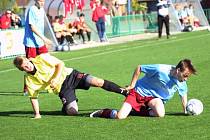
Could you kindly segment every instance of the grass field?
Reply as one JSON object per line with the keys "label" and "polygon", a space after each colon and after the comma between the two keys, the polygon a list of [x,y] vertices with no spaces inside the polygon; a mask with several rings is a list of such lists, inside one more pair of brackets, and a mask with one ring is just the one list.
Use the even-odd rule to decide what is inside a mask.
{"label": "grass field", "polygon": [[88,91],[77,90],[77,94],[79,101],[79,108],[80,114],[77,116],[64,116],[60,113],[61,103],[58,97],[52,94],[43,93],[39,97],[42,119],[36,120],[31,119],[33,115],[32,109],[28,97],[22,96],[23,78],[23,74],[15,69],[12,64],[12,60],[0,60],[0,140],[87,140],[101,139],[114,140],[133,140],[137,139],[144,140],[209,140],[210,138],[210,88],[210,78],[209,74],[210,70],[210,33],[205,31],[186,33],[173,36],[170,40],[164,39],[158,40],[154,39],[138,41],[127,43],[109,46],[81,50],[79,51],[56,53],[52,54],[65,61],[66,66],[75,68],[79,70],[102,78],[111,80],[122,86],[129,84],[133,72],[138,64],[152,64],[157,63],[176,64],[181,59],[186,58],[190,58],[198,70],[198,75],[191,77],[188,82],[189,93],[188,98],[198,98],[204,103],[204,112],[198,116],[185,116],[180,113],[183,110],[177,93],[166,105],[166,116],[163,118],[155,118],[131,116],[124,120],[114,120],[99,118],[89,118],[89,113],[97,109],[106,108],[112,108],[119,109],[124,99],[122,96],[104,91],[104,90],[96,88],[92,88]]}

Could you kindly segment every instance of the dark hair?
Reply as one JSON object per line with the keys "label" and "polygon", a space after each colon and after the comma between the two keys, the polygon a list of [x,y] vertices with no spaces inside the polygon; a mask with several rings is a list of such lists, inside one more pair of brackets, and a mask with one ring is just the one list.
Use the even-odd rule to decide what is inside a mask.
{"label": "dark hair", "polygon": [[20,70],[23,71],[23,68],[21,66],[23,62],[24,58],[19,56],[17,57],[13,60],[13,64]]}
{"label": "dark hair", "polygon": [[182,73],[187,67],[192,73],[192,74],[196,74],[196,72],[197,72],[192,63],[190,59],[184,59],[182,60],[177,64],[176,69],[178,69],[179,68]]}
{"label": "dark hair", "polygon": [[82,13],[78,16],[80,17],[84,17],[85,15],[86,14]]}
{"label": "dark hair", "polygon": [[59,16],[55,16],[55,20],[61,18]]}

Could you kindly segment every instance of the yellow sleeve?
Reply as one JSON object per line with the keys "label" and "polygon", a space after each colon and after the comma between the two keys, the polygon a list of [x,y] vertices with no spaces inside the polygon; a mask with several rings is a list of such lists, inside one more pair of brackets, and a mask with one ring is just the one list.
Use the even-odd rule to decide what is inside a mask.
{"label": "yellow sleeve", "polygon": [[53,56],[48,53],[43,53],[45,54],[41,54],[40,57],[47,63],[52,66],[54,66],[60,63],[62,63],[64,62],[59,59]]}
{"label": "yellow sleeve", "polygon": [[35,91],[29,87],[27,87],[28,91],[28,94],[30,98],[38,98],[39,92],[37,91]]}

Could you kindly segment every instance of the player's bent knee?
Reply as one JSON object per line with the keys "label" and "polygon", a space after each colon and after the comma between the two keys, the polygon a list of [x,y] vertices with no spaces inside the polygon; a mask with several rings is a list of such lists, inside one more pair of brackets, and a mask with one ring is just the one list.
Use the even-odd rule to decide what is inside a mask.
{"label": "player's bent knee", "polygon": [[159,113],[158,112],[157,117],[164,117],[165,115],[165,113],[161,112],[163,113]]}
{"label": "player's bent knee", "polygon": [[104,80],[99,78],[96,79],[97,83],[96,81],[97,85],[97,87],[102,87],[104,83]]}
{"label": "player's bent knee", "polygon": [[88,84],[89,83],[93,86],[98,87],[102,87],[104,83],[104,80],[93,76],[91,75],[89,75],[86,80],[87,80]]}
{"label": "player's bent knee", "polygon": [[68,108],[70,109],[66,109],[66,114],[71,116],[79,114],[78,113],[78,111],[74,108]]}
{"label": "player's bent knee", "polygon": [[121,115],[117,115],[116,118],[117,119],[124,119],[127,118]]}
{"label": "player's bent knee", "polygon": [[118,112],[116,116],[116,119],[123,119],[127,118],[127,116],[122,114]]}

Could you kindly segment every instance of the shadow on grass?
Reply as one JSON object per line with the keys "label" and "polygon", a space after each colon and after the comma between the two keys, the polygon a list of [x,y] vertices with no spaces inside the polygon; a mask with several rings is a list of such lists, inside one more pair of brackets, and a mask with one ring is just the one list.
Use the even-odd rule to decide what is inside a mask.
{"label": "shadow on grass", "polygon": [[[4,112],[0,112],[0,116],[11,117],[33,117],[34,112],[32,111],[2,111]],[[42,116],[69,116],[65,114],[61,111],[42,111],[40,112]],[[92,112],[82,112],[85,111],[92,111],[95,109],[90,109],[90,110],[79,110],[82,111],[78,114],[74,116],[77,117],[89,117],[89,114]]]}
{"label": "shadow on grass", "polygon": [[171,116],[188,116],[188,114],[185,114],[181,112],[166,112],[166,115]]}
{"label": "shadow on grass", "polygon": [[0,91],[0,96],[23,96],[23,92],[17,91]]}

